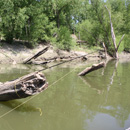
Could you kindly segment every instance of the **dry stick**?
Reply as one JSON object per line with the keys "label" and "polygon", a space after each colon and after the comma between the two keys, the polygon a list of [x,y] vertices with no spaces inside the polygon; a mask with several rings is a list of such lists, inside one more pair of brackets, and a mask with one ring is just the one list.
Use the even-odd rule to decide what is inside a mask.
{"label": "dry stick", "polygon": [[120,44],[122,41],[125,35],[126,34],[124,34],[119,42],[118,46],[117,47],[117,51],[118,51]]}
{"label": "dry stick", "polygon": [[96,52],[98,52],[98,50],[95,51],[90,53],[89,53],[85,55],[79,56],[66,61],[61,62],[57,64],[50,66],[50,67],[39,70],[36,72],[41,72],[41,71],[49,69],[59,65],[63,64],[67,62],[72,61],[79,58],[92,54]]}
{"label": "dry stick", "polygon": [[46,47],[39,52],[35,54],[35,55],[28,59],[24,61],[24,64],[26,64],[33,59],[35,59],[47,51],[49,47],[48,46]]}

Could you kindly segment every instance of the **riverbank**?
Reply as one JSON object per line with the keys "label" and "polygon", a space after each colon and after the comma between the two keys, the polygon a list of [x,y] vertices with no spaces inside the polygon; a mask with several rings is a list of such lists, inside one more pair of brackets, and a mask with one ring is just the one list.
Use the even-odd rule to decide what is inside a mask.
{"label": "riverbank", "polygon": [[[14,44],[12,45],[5,43],[4,42],[0,48],[0,64],[10,64],[23,63],[24,60],[32,56],[41,50],[47,46],[42,44],[36,46],[35,48],[31,49],[30,49],[23,45],[19,44]],[[46,58],[61,57],[65,56],[68,57],[73,57],[80,56],[89,54],[89,56],[88,58],[87,56],[87,60],[92,61],[96,61],[101,60],[101,55],[104,55],[103,53],[101,54],[98,51],[92,54],[90,54],[89,53],[93,52],[93,50],[89,50],[85,49],[83,50],[81,49],[77,51],[78,50],[72,50],[68,52],[66,51],[56,49],[52,46],[50,46],[47,52],[40,56],[40,57],[36,60],[41,61]],[[123,61],[130,61],[130,55],[129,53],[125,53],[123,52],[119,54],[120,59]]]}
{"label": "riverbank", "polygon": [[[42,44],[36,46],[35,48],[31,49],[30,49],[23,45],[19,44],[14,44],[12,45],[5,43],[0,47],[0,64],[11,63],[13,64],[18,63],[23,63],[24,60],[32,56],[41,50],[47,46]],[[52,46],[50,46],[47,52],[46,51],[45,53],[36,59],[39,60],[43,60],[43,58],[61,57],[65,56],[67,57],[71,56],[74,57],[88,54],[89,53],[93,51],[88,50],[90,51],[81,51],[73,50],[68,52],[66,51],[56,49]],[[98,52],[91,54],[89,59],[94,60],[98,60],[100,59],[99,56]]]}

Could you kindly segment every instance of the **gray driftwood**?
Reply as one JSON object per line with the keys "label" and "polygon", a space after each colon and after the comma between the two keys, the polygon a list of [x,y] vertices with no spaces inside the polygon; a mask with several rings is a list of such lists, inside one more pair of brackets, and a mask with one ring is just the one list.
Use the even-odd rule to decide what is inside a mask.
{"label": "gray driftwood", "polygon": [[114,30],[111,18],[111,13],[107,7],[107,6],[104,7],[107,9],[109,16],[111,29],[111,35],[114,47],[115,51],[113,57],[113,58],[118,59],[119,58],[118,54],[118,50],[121,43],[125,35],[126,34],[124,34],[118,44],[118,45],[117,47],[115,32],[114,34]]}
{"label": "gray driftwood", "polygon": [[33,59],[35,59],[47,51],[49,47],[46,47],[40,51],[30,58],[24,61],[23,63],[26,64],[31,63],[29,62]]}
{"label": "gray driftwood", "polygon": [[98,64],[94,64],[90,67],[88,67],[78,74],[80,76],[84,76],[89,73],[93,71],[101,68],[105,66],[105,64],[106,63],[102,62]]}
{"label": "gray driftwood", "polygon": [[16,99],[26,98],[26,97],[34,95],[39,93],[46,89],[48,86],[48,82],[47,84],[45,76],[42,73],[36,72],[34,73],[30,73],[32,74],[27,75],[15,80],[3,83],[0,84],[0,101],[4,101]]}

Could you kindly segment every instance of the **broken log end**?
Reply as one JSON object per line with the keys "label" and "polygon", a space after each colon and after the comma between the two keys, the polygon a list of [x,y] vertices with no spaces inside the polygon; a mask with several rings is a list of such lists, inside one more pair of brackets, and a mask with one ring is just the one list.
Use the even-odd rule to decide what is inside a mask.
{"label": "broken log end", "polygon": [[48,85],[47,81],[46,83],[46,79],[45,77],[42,73],[36,72],[34,73],[30,73],[32,74],[27,75],[15,80],[7,82],[0,84],[0,101],[6,101],[16,99],[27,98],[25,97],[36,95],[34,94],[38,94],[46,89],[47,89]]}
{"label": "broken log end", "polygon": [[98,64],[94,64],[90,67],[88,67],[78,74],[78,76],[84,76],[89,73],[93,71],[101,68],[105,66],[105,64],[106,63],[102,62]]}

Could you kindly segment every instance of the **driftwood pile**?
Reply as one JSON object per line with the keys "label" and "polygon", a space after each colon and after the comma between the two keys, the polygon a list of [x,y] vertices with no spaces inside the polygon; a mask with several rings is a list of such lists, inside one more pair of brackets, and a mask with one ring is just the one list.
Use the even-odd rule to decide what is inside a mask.
{"label": "driftwood pile", "polygon": [[30,64],[41,65],[49,63],[55,61],[70,61],[74,59],[81,58],[83,59],[81,60],[87,60],[87,56],[86,55],[82,56],[76,56],[78,55],[70,56],[57,56],[45,58],[42,58],[42,60],[38,61],[36,59],[43,54],[48,51],[49,47],[45,47],[45,48],[38,52],[36,54],[22,62],[25,64]]}

